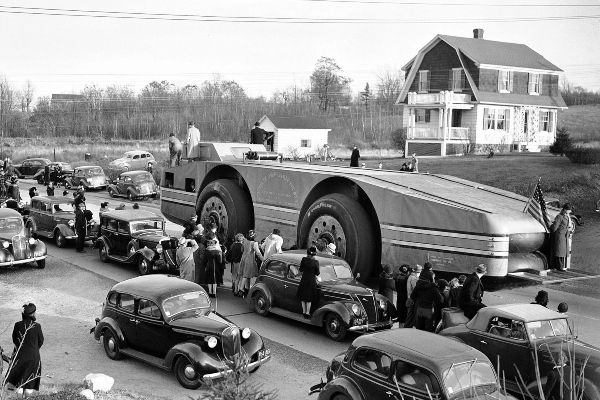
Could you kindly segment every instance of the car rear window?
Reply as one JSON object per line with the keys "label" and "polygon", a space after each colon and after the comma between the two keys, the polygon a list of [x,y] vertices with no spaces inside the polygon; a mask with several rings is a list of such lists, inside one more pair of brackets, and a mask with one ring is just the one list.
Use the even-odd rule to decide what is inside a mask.
{"label": "car rear window", "polygon": [[134,309],[135,301],[133,296],[126,294],[121,294],[119,298],[118,307],[123,310],[129,312],[133,313]]}

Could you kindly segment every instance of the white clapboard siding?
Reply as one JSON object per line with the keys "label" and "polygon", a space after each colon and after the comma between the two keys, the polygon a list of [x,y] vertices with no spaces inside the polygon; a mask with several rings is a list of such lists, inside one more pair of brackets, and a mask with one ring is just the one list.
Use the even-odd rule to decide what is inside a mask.
{"label": "white clapboard siding", "polygon": [[[283,153],[285,158],[289,158],[291,155],[290,149],[297,149],[299,157],[303,157],[307,154],[318,154],[318,149],[322,149],[324,144],[328,143],[328,130],[324,129],[278,129],[275,134],[275,140],[274,144],[276,152]],[[310,147],[301,147],[302,140],[310,140]]]}

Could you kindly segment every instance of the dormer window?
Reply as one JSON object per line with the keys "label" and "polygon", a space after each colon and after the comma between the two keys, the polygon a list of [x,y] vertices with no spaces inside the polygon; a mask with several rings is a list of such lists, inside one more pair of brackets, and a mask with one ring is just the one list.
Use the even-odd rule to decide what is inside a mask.
{"label": "dormer window", "polygon": [[498,91],[501,93],[508,93],[513,91],[513,72],[511,71],[507,71],[501,70],[499,71],[498,82]]}
{"label": "dormer window", "polygon": [[449,89],[456,92],[459,92],[465,89],[465,76],[464,72],[462,68],[453,68],[450,72],[450,82]]}
{"label": "dormer window", "polygon": [[430,71],[426,70],[424,71],[419,71],[419,87],[418,91],[421,92],[426,92],[430,90]]}
{"label": "dormer window", "polygon": [[529,76],[528,93],[531,94],[540,94],[540,74],[538,74],[530,73]]}

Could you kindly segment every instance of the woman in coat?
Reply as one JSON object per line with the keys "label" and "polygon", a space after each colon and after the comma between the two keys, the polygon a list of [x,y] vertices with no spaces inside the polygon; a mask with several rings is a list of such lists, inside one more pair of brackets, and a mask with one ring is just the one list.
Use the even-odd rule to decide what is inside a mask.
{"label": "woman in coat", "polygon": [[206,248],[205,252],[206,262],[205,279],[208,286],[209,297],[215,297],[216,293],[217,284],[222,281],[222,274],[221,270],[223,262],[223,254],[214,234],[210,233],[207,235]]}
{"label": "woman in coat", "polygon": [[241,260],[243,255],[244,245],[243,247],[244,236],[239,232],[235,237],[235,243],[232,244],[228,253],[231,259],[231,267],[233,290],[234,296],[239,297],[240,295],[240,287],[242,275],[240,268]]}
{"label": "woman in coat", "polygon": [[552,268],[559,270],[564,270],[566,267],[566,260],[569,250],[569,236],[574,229],[574,225],[570,216],[572,209],[571,205],[569,203],[565,203],[560,213],[556,217],[551,227],[552,239],[552,260],[551,262]]}
{"label": "woman in coat", "polygon": [[383,270],[378,279],[378,288],[379,286],[378,294],[385,296],[393,304],[394,300],[395,282],[391,273],[393,268],[386,264],[383,266]]}
{"label": "woman in coat", "polygon": [[240,264],[240,270],[242,274],[241,293],[238,294],[242,297],[246,297],[250,287],[250,280],[258,276],[258,267],[256,261],[257,256],[262,262],[264,259],[259,247],[258,243],[254,240],[255,236],[255,232],[251,229],[248,233],[247,237],[243,242],[243,252]]}
{"label": "woman in coat", "polygon": [[28,303],[23,306],[22,321],[15,323],[12,335],[13,342],[15,346],[13,353],[13,363],[10,365],[6,381],[14,386],[17,390],[17,398],[30,397],[34,392],[39,390],[41,375],[41,359],[39,350],[43,344],[44,340],[41,327],[36,321],[36,306],[32,303]]}
{"label": "woman in coat", "polygon": [[406,320],[407,313],[407,309],[406,304],[408,298],[407,287],[407,283],[408,275],[412,272],[412,268],[408,265],[404,263],[399,269],[398,273],[395,278],[395,286],[397,295],[396,306],[399,327],[403,327]]}
{"label": "woman in coat", "polygon": [[300,264],[299,271],[302,272],[302,277],[298,287],[296,297],[301,301],[302,305],[303,315],[305,319],[310,319],[311,315],[310,314],[311,306],[312,302],[316,302],[318,298],[317,276],[320,275],[319,262],[314,257],[316,254],[316,247],[310,247],[307,251],[307,256],[302,259]]}

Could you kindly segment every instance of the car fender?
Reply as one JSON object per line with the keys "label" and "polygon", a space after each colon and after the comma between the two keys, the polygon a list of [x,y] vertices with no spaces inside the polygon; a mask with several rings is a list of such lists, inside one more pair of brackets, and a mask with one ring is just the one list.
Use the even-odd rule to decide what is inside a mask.
{"label": "car fender", "polygon": [[39,170],[33,175],[33,179],[37,179],[38,176],[44,174],[44,170],[42,169],[43,170]]}
{"label": "car fender", "polygon": [[101,236],[95,241],[94,242],[93,248],[96,249],[100,247],[100,242],[103,245],[109,250],[111,249],[110,241],[103,236]]}
{"label": "car fender", "polygon": [[120,193],[116,185],[114,184],[110,184],[107,186],[107,190],[111,190],[116,194],[120,194]]}
{"label": "car fender", "polygon": [[344,376],[340,376],[332,380],[325,385],[319,395],[318,399],[329,399],[334,398],[335,394],[340,393],[351,399],[356,400],[366,399],[361,392],[356,386],[354,382],[351,381]]}
{"label": "car fender", "polygon": [[393,321],[397,318],[397,314],[396,309],[393,303],[393,302],[388,301],[390,300],[385,296],[379,294],[375,294],[375,299],[378,301],[385,301],[387,304],[387,313]]}
{"label": "car fender", "polygon": [[167,354],[164,361],[164,365],[168,370],[172,370],[176,357],[180,355],[184,355],[198,367],[202,369],[207,365],[207,361],[211,358],[203,351],[200,342],[189,341],[177,344],[170,349]]}
{"label": "car fender", "polygon": [[123,348],[128,347],[125,338],[121,329],[118,324],[113,318],[109,317],[105,317],[99,321],[94,330],[94,337],[96,340],[100,340],[100,338],[104,333],[107,329],[110,329],[114,335],[118,338],[119,342],[119,346]]}
{"label": "car fender", "polygon": [[343,322],[347,327],[351,327],[351,322],[352,316],[350,310],[344,305],[340,303],[329,303],[315,310],[313,314],[311,320],[311,324],[319,326],[323,326],[324,322],[325,315],[329,313],[329,312],[333,312],[341,317]]}
{"label": "car fender", "polygon": [[31,217],[28,217],[25,223],[25,226],[27,226],[27,224],[31,224],[33,227],[32,231],[35,232],[37,231],[37,225],[34,217],[33,216],[29,216]]}
{"label": "car fender", "polygon": [[55,226],[55,231],[58,230],[64,235],[62,236],[76,236],[75,230],[71,228],[67,225],[63,224],[57,224],[56,228]]}
{"label": "car fender", "polygon": [[258,333],[253,330],[249,328],[251,332],[250,336],[247,340],[242,346],[246,353],[252,356],[257,352],[265,347],[262,337]]}
{"label": "car fender", "polygon": [[131,247],[131,246],[135,249],[136,253],[140,250],[139,245],[139,241],[138,243],[137,239],[132,239],[128,244],[127,248]]}
{"label": "car fender", "polygon": [[136,253],[139,254],[145,258],[146,260],[151,261],[153,260],[155,253],[154,251],[146,247],[143,248],[138,250],[137,249]]}
{"label": "car fender", "polygon": [[273,304],[273,296],[271,291],[268,287],[264,282],[256,282],[250,289],[248,295],[246,299],[247,302],[251,303],[253,302],[253,298],[257,292],[259,290],[263,292],[268,301],[270,306],[274,305]]}
{"label": "car fender", "polygon": [[2,248],[0,248],[0,263],[12,262],[14,259],[13,255],[6,249]]}
{"label": "car fender", "polygon": [[35,242],[32,246],[31,244],[30,247],[33,251],[36,257],[47,254],[47,250],[46,245],[45,243],[38,239],[37,238]]}

